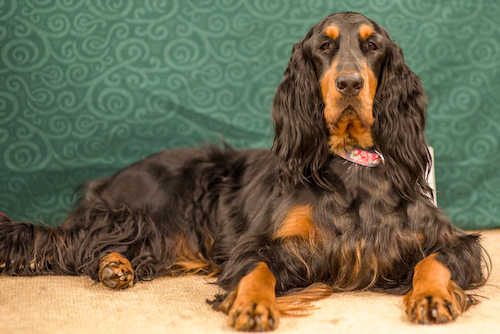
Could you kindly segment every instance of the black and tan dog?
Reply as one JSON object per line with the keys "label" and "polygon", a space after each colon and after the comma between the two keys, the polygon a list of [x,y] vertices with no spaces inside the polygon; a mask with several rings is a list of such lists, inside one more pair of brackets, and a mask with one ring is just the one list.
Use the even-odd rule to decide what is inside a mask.
{"label": "black and tan dog", "polygon": [[238,330],[271,330],[278,326],[280,315],[290,309],[284,302],[315,299],[334,292],[364,289],[404,294],[409,321],[420,323],[441,323],[451,321],[466,309],[471,300],[462,290],[478,287],[485,282],[484,268],[487,263],[477,235],[469,235],[454,227],[430,199],[431,190],[425,179],[430,157],[424,135],[426,103],[420,80],[407,66],[400,48],[394,43],[385,29],[360,14],[342,13],[329,16],[317,24],[295,45],[282,82],[278,87],[272,108],[275,136],[272,150],[235,150],[216,147],[162,151],[110,177],[88,183],[81,201],[62,227],[52,229],[23,223],[3,222],[0,226],[0,257],[7,275],[88,275],[115,289],[130,287],[135,280],[150,280],[165,274],[200,273],[216,275],[218,284],[228,292],[213,300],[214,307],[229,314],[229,324]]}

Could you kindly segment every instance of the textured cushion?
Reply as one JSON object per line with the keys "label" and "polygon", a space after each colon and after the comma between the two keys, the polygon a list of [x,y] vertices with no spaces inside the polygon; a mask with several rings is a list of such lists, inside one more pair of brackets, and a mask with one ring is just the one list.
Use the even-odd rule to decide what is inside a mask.
{"label": "textured cushion", "polygon": [[[140,283],[127,290],[113,291],[84,277],[55,277],[0,277],[0,333],[70,333],[74,334],[83,333],[227,333],[235,332],[226,323],[226,315],[212,310],[205,300],[213,297],[220,290],[203,276],[179,277],[175,278],[163,277],[150,282]],[[272,333],[326,333],[433,333],[496,333],[500,327],[500,273],[497,269],[492,274],[488,285],[478,290],[480,304],[473,306],[455,321],[445,325],[422,326],[409,323],[406,319],[402,297],[369,292],[338,293],[315,303],[316,308],[307,317],[285,317],[281,319],[280,327]],[[489,252],[495,268],[500,267],[500,229],[484,232],[484,245]]]}

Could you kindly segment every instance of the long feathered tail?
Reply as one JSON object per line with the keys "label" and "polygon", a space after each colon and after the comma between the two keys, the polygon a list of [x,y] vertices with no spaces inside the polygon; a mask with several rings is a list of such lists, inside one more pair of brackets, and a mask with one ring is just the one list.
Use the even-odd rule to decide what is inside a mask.
{"label": "long feathered tail", "polygon": [[114,207],[104,202],[87,206],[81,206],[68,218],[68,223],[60,227],[38,226],[23,222],[1,222],[0,227],[0,274],[28,276],[51,274],[58,275],[87,275],[98,280],[98,266],[101,259],[111,252],[118,252],[129,259],[135,271],[135,278],[141,280],[150,280],[163,273],[157,268],[168,268],[175,260],[175,255],[168,251],[171,240],[166,239],[159,231],[148,215],[140,210],[132,209],[124,204],[118,207]]}

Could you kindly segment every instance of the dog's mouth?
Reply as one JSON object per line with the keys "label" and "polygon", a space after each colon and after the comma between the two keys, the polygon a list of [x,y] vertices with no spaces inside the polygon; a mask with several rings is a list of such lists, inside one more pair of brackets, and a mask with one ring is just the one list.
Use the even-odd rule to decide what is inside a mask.
{"label": "dog's mouth", "polygon": [[348,105],[343,111],[334,123],[328,123],[328,129],[330,134],[329,143],[330,151],[335,154],[342,155],[356,147],[367,149],[373,146],[373,138],[371,128],[372,123],[360,115],[352,105]]}

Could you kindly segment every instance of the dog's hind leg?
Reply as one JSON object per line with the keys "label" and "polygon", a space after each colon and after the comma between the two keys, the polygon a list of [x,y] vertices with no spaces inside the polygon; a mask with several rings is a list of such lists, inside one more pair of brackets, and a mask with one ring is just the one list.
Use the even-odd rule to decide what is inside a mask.
{"label": "dog's hind leg", "polygon": [[147,213],[142,210],[134,209],[124,205],[107,205],[103,203],[94,202],[81,207],[72,214],[64,226],[53,228],[46,226],[35,226],[29,223],[15,222],[0,223],[0,274],[25,276],[46,275],[87,275],[111,288],[118,289],[131,286],[135,280],[151,280],[167,272],[176,259],[176,254],[172,251],[175,240],[162,234]]}
{"label": "dog's hind leg", "polygon": [[128,259],[118,253],[114,252],[107,255],[101,259],[98,273],[100,281],[105,285],[110,288],[115,289],[124,289],[132,286],[134,279],[134,272],[132,267]]}

